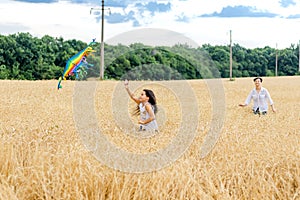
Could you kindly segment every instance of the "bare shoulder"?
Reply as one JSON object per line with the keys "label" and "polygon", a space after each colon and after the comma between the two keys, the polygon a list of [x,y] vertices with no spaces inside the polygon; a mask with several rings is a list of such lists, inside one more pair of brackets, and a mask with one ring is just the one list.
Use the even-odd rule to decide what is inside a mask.
{"label": "bare shoulder", "polygon": [[145,105],[146,109],[152,109],[152,106],[148,101]]}

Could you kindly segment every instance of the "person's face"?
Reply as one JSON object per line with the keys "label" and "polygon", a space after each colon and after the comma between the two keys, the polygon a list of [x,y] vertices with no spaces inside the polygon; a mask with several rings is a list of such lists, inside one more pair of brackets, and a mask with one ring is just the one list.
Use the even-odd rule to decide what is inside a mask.
{"label": "person's face", "polygon": [[149,97],[147,97],[145,91],[142,91],[140,97],[140,101],[144,102],[149,100]]}
{"label": "person's face", "polygon": [[257,87],[261,86],[261,80],[260,79],[256,79],[254,82],[255,86]]}

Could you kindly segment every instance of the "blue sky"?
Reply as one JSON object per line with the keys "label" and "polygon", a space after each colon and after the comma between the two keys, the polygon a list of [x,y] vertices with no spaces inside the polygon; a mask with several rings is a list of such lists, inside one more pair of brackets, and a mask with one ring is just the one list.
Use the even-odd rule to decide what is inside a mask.
{"label": "blue sky", "polygon": [[[232,30],[232,41],[246,47],[251,48],[268,46],[282,48],[288,47],[292,44],[297,44],[300,39],[300,0],[295,0],[106,0],[105,4],[104,41],[111,44],[122,43],[141,42],[152,45],[165,45],[167,40],[170,44],[190,41],[196,45],[208,44],[217,45],[224,45],[229,44],[230,30]],[[34,36],[41,37],[47,34],[56,37],[61,36],[65,39],[76,39],[88,42],[93,38],[101,39],[101,0],[0,0],[0,34],[5,35],[20,32],[29,32]]]}

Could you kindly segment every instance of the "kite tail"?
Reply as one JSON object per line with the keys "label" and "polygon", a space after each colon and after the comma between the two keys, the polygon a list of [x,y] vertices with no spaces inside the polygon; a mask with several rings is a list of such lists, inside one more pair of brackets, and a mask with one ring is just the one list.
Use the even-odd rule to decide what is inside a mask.
{"label": "kite tail", "polygon": [[60,77],[59,80],[57,88],[58,90],[63,87],[61,85],[62,77]]}

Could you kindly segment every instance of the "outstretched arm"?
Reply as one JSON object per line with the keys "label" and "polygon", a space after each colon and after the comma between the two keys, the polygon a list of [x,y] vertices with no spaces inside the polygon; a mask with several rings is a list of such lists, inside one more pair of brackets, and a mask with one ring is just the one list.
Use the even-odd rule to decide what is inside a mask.
{"label": "outstretched arm", "polygon": [[239,106],[243,107],[247,106],[250,102],[252,98],[252,91],[248,94],[247,98],[244,103],[240,103]]}
{"label": "outstretched arm", "polygon": [[129,81],[127,79],[124,81],[124,85],[127,92],[131,99],[134,100],[138,105],[140,102],[140,100],[134,96],[134,94],[130,91],[129,86]]}

